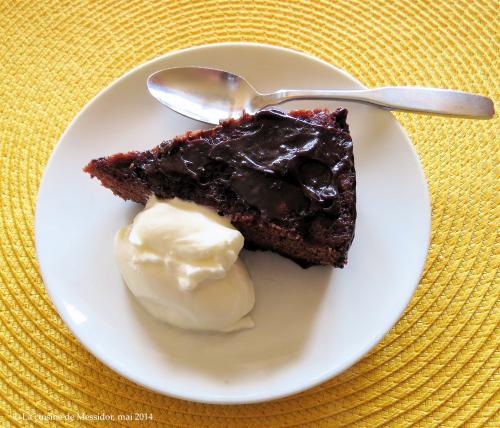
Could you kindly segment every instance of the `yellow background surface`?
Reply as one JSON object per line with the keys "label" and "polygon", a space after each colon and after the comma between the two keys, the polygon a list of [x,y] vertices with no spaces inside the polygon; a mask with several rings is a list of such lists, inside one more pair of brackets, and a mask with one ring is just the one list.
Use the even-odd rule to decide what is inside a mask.
{"label": "yellow background surface", "polygon": [[[88,100],[131,67],[174,49],[222,41],[250,41],[268,43],[305,51],[344,69],[369,86],[410,84],[457,88],[499,98],[499,1],[352,0],[348,1],[136,1],[14,1],[0,1],[0,309],[1,325],[0,372],[0,420],[7,425],[50,425],[37,419],[40,415],[153,413],[154,420],[141,426],[348,426],[499,426],[499,336],[498,237],[498,119],[481,121],[403,114],[397,115],[417,148],[430,186],[433,219],[432,242],[421,284],[401,320],[372,352],[344,374],[302,394],[270,403],[234,406],[213,406],[186,402],[158,395],[130,382],[99,363],[68,331],[52,306],[38,272],[34,246],[33,223],[37,189],[48,158],[63,130]],[[64,426],[88,426],[97,422],[61,422]],[[15,421],[23,413],[33,421]]]}

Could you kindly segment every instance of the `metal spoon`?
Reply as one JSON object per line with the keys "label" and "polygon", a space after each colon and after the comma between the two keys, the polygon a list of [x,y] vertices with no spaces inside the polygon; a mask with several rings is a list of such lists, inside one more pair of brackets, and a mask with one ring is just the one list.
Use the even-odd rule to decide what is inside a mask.
{"label": "metal spoon", "polygon": [[151,94],[162,104],[181,114],[206,123],[217,124],[223,119],[240,117],[245,112],[252,114],[266,107],[298,99],[318,99],[352,101],[367,103],[391,110],[399,110],[464,117],[481,118],[491,118],[494,114],[494,105],[490,98],[470,93],[454,90],[407,86],[354,90],[294,90],[283,89],[272,93],[262,94],[256,91],[243,77],[220,70],[198,67],[180,67],[161,70],[148,77],[147,86]]}

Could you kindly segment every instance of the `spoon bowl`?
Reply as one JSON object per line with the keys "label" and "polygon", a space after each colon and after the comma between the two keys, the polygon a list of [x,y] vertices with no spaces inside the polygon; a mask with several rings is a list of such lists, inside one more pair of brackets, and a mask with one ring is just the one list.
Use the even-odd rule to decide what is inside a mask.
{"label": "spoon bowl", "polygon": [[244,112],[252,114],[262,107],[262,103],[259,103],[260,94],[243,78],[234,74],[219,70],[199,67],[181,67],[161,70],[148,77],[147,86],[150,92],[160,103],[185,116],[207,123],[218,124],[221,119],[238,118]]}

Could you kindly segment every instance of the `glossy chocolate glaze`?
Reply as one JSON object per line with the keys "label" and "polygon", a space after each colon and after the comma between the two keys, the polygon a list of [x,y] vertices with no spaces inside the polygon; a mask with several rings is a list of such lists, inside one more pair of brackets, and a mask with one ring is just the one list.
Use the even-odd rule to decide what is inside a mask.
{"label": "glossy chocolate glaze", "polygon": [[340,210],[339,191],[344,175],[353,170],[352,143],[346,122],[347,109],[340,109],[333,113],[328,113],[334,120],[312,122],[275,110],[259,111],[252,120],[240,121],[235,125],[230,121],[222,124],[222,128],[216,135],[195,134],[186,141],[174,140],[163,143],[151,159],[156,164],[144,169],[145,179],[154,186],[156,180],[160,189],[165,178],[158,176],[158,169],[168,176],[173,174],[186,175],[200,186],[219,186],[232,191],[240,202],[260,211],[263,218],[286,220],[322,213],[335,216]]}

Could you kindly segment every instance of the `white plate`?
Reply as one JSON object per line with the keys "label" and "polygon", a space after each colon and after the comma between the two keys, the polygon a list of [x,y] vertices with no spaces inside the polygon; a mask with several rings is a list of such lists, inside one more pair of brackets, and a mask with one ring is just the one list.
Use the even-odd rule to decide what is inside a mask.
{"label": "white plate", "polygon": [[[327,380],[353,364],[375,345],[396,322],[413,294],[423,267],[429,242],[430,208],[426,182],[416,154],[406,134],[391,113],[360,104],[341,103],[349,109],[348,119],[353,137],[358,186],[356,235],[349,256],[348,266],[342,270],[319,266],[304,270],[288,260],[271,253],[243,253],[256,287],[256,305],[252,314],[257,325],[254,329],[232,334],[198,334],[172,328],[153,319],[134,300],[123,283],[112,257],[113,236],[118,228],[128,223],[139,208],[137,204],[122,201],[81,170],[90,159],[118,152],[150,148],[165,139],[202,126],[163,107],[148,94],[145,83],[148,75],[162,68],[189,65],[214,67],[241,74],[259,90],[269,91],[281,88],[362,88],[361,84],[348,74],[311,56],[281,48],[257,44],[229,43],[203,46],[170,53],[138,67],[120,78],[96,96],[75,118],[62,137],[48,164],[39,193],[36,214],[36,244],[41,271],[48,291],[58,311],[75,336],[100,360],[127,378],[159,392],[189,400],[214,403],[246,403],[273,399],[301,391]],[[334,109],[339,103],[302,101],[285,105],[283,109],[327,107]]]}

